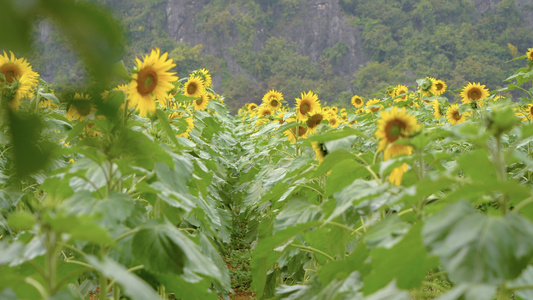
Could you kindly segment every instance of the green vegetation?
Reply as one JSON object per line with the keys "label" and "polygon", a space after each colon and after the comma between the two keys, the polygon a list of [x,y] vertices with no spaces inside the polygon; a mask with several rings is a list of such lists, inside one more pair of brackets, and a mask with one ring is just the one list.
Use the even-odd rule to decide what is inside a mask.
{"label": "green vegetation", "polygon": [[[487,85],[491,90],[503,87],[502,79],[519,66],[518,62],[507,62],[533,45],[533,32],[526,27],[514,0],[503,0],[493,8],[480,15],[470,0],[439,1],[435,0],[341,0],[339,17],[343,17],[358,30],[367,62],[348,75],[340,75],[338,71],[340,62],[349,49],[342,41],[323,49],[317,49],[321,54],[317,62],[303,55],[299,45],[292,43],[288,34],[291,28],[304,22],[304,11],[311,8],[301,0],[262,1],[258,0],[206,1],[204,6],[190,8],[191,12],[198,12],[191,19],[197,29],[208,38],[204,43],[212,43],[221,50],[215,55],[204,53],[202,44],[196,45],[174,41],[167,33],[166,1],[136,1],[99,0],[107,5],[121,21],[129,36],[124,58],[129,60],[148,52],[155,44],[177,61],[178,75],[183,76],[201,66],[210,70],[217,77],[222,92],[228,97],[230,109],[234,112],[246,102],[258,102],[262,95],[272,88],[280,90],[290,102],[304,90],[312,89],[331,105],[348,106],[350,97],[355,94],[367,97],[388,85],[413,84],[417,78],[431,76],[443,79],[452,91],[459,89],[467,82],[479,82]],[[53,31],[45,45],[38,45],[39,53],[44,52],[43,60],[36,59],[36,68],[44,67],[44,61],[49,62],[47,72],[53,74],[56,82],[83,79],[83,70],[73,55],[64,55],[63,40]],[[228,54],[238,66],[237,71],[224,60]],[[526,11],[533,7],[525,6]]]}

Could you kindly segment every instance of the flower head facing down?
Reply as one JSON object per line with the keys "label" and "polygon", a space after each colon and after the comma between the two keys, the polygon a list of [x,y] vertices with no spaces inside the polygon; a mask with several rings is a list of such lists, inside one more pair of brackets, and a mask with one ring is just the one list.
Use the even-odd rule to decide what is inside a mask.
{"label": "flower head facing down", "polygon": [[128,87],[128,98],[132,106],[136,106],[141,116],[146,117],[147,113],[154,114],[156,109],[155,99],[167,99],[167,94],[174,86],[172,82],[179,79],[174,73],[169,72],[175,65],[172,59],[167,59],[169,53],[160,54],[160,49],[157,48],[152,50],[150,54],[143,57],[143,61],[136,59],[136,72],[133,76]]}

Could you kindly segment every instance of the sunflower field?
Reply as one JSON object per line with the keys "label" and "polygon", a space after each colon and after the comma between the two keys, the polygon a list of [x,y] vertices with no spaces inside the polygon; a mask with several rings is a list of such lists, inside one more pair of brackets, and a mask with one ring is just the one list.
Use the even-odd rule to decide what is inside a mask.
{"label": "sunflower field", "polygon": [[[421,78],[413,85],[394,84],[370,100],[354,94],[348,108],[329,106],[314,91],[303,91],[297,99],[284,99],[283,92],[273,89],[241,108],[236,116],[229,113],[224,101],[231,101],[214,92],[210,71],[202,68],[188,74],[175,74],[173,60],[156,48],[133,61],[116,63],[119,34],[108,15],[88,4],[59,0],[36,2],[36,7],[23,13],[48,13],[75,42],[92,78],[86,85],[59,92],[38,77],[29,60],[12,52],[29,47],[25,30],[0,37],[0,44],[14,47],[0,53],[0,299],[451,299],[533,299],[533,122],[533,47],[516,59],[527,63],[506,79],[507,87],[490,92],[482,82],[466,82],[461,91],[449,91],[445,81],[433,77]],[[1,14],[23,28],[30,18],[8,5]],[[71,24],[70,15],[95,31],[86,32]],[[524,96],[515,100],[505,96],[512,90]]]}

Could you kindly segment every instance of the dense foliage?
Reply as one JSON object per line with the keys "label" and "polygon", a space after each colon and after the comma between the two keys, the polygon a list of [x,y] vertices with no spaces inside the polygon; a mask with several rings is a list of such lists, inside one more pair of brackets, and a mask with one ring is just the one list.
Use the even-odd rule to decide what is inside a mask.
{"label": "dense foliage", "polygon": [[[113,9],[128,34],[125,57],[131,59],[144,53],[156,45],[176,60],[179,74],[188,73],[201,67],[210,69],[223,93],[230,99],[229,108],[234,112],[246,102],[253,101],[258,103],[262,95],[272,88],[283,90],[289,100],[297,97],[302,90],[314,89],[330,104],[347,107],[352,93],[368,97],[390,84],[413,84],[417,78],[432,76],[444,79],[452,91],[460,89],[466,81],[482,82],[494,90],[503,86],[501,79],[512,73],[520,65],[507,62],[533,44],[533,32],[526,26],[515,0],[504,0],[483,13],[469,0],[446,1],[420,0],[389,1],[385,0],[341,0],[339,15],[359,31],[366,63],[346,76],[338,72],[342,58],[347,52],[346,44],[341,41],[334,45],[316,50],[322,53],[319,58],[313,60],[301,54],[303,49],[291,42],[291,28],[307,21],[305,11],[311,9],[303,0],[258,1],[250,0],[227,1],[213,0],[186,9],[195,13],[188,22],[205,35],[205,43],[214,43],[220,50],[215,54],[202,51],[202,44],[194,45],[173,40],[165,30],[167,26],[166,1],[102,1]],[[35,57],[36,69],[46,68],[48,76],[54,76],[57,83],[80,78],[81,67],[72,56],[66,56],[58,49],[62,38],[53,31]],[[228,66],[222,57],[229,57],[238,65]],[[525,12],[533,8],[526,4],[520,8]],[[40,60],[40,53],[45,53],[44,59]]]}

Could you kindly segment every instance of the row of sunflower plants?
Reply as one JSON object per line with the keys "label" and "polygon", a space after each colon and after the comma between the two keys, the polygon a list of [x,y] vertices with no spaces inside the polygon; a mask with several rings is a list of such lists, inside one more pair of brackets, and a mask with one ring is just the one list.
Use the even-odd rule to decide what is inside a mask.
{"label": "row of sunflower plants", "polygon": [[41,80],[24,58],[18,58],[12,53],[0,55],[0,82],[2,111],[0,179],[0,299],[122,299],[208,299],[229,298],[230,277],[223,259],[225,244],[230,242],[232,218],[228,178],[234,175],[235,148],[239,144],[233,133],[235,126],[223,103],[224,98],[213,91],[209,71],[202,68],[182,79],[170,71],[175,65],[166,54],[156,49],[136,61],[133,70],[122,69],[128,81],[104,91],[94,90],[75,90],[56,94],[53,88]]}
{"label": "row of sunflower plants", "polygon": [[[234,190],[243,194],[238,203],[241,219],[247,220],[248,238],[253,248],[251,257],[252,286],[258,299],[533,299],[533,210],[531,141],[533,137],[533,99],[530,88],[533,71],[533,48],[519,59],[527,59],[527,65],[508,78],[508,87],[491,93],[482,83],[469,83],[455,93],[447,90],[446,82],[433,78],[420,79],[413,87],[399,85],[382,91],[382,97],[366,100],[356,94],[352,99],[353,108],[345,109],[325,106],[312,91],[302,93],[293,108],[286,105],[281,92],[271,89],[259,104],[249,103],[239,110],[235,134],[242,139],[241,145],[247,153],[236,162],[240,178]],[[521,89],[525,96],[513,101],[501,93],[513,89]]]}

